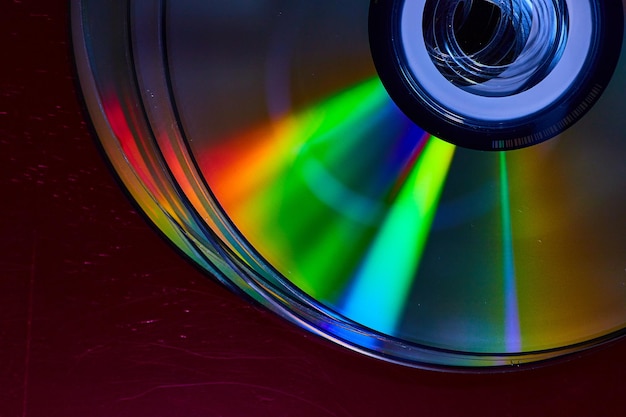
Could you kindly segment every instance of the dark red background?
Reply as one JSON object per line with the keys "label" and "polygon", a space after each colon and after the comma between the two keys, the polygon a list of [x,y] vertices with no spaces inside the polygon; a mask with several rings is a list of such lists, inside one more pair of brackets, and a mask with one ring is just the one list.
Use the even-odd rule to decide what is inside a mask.
{"label": "dark red background", "polygon": [[5,1],[0,9],[1,66],[0,137],[0,417],[10,417],[311,416],[405,416],[611,416],[626,415],[626,339],[543,368],[500,374],[451,374],[403,368],[356,355],[312,336],[241,300],[188,264],[148,225],[125,196],[103,160],[91,134],[76,91],[69,38],[68,4],[59,0],[16,1]]}

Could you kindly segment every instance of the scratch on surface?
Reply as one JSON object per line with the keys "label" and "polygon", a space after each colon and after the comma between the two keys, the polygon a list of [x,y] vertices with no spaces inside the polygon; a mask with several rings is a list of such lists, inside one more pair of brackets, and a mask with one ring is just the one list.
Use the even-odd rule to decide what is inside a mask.
{"label": "scratch on surface", "polygon": [[255,389],[264,391],[269,393],[281,395],[295,399],[321,411],[326,415],[331,416],[338,417],[338,414],[322,406],[314,401],[309,400],[301,396],[277,389],[255,384],[227,381],[217,381],[213,382],[202,382],[194,383],[172,384],[162,384],[151,387],[135,395],[120,398],[119,401],[130,401],[138,399],[160,390],[189,388],[215,386],[235,386]]}
{"label": "scratch on surface", "polygon": [[24,373],[22,399],[22,417],[26,417],[27,413],[29,376],[31,351],[33,313],[35,274],[36,248],[37,244],[37,237],[36,232],[33,235],[33,240],[28,288],[26,322],[25,352],[24,357]]}

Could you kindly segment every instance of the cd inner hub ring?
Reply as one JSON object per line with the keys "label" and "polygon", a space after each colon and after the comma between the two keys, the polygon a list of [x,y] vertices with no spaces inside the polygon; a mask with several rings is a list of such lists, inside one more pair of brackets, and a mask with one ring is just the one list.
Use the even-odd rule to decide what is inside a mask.
{"label": "cd inner hub ring", "polygon": [[370,4],[369,32],[372,57],[381,80],[391,97],[405,114],[417,124],[434,135],[457,145],[478,150],[509,150],[534,145],[560,134],[581,118],[596,102],[612,77],[620,53],[623,28],[623,7],[620,0],[597,1],[579,0],[401,0],[382,2],[372,0]]}

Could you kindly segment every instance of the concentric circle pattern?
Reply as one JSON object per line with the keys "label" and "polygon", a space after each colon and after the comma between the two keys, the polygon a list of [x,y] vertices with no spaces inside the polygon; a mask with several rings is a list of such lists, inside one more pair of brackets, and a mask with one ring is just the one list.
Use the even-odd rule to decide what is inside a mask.
{"label": "concentric circle pattern", "polygon": [[583,0],[392,0],[383,2],[371,1],[370,36],[373,58],[382,81],[392,98],[410,119],[433,134],[454,144],[478,150],[509,150],[530,146],[550,139],[574,125],[595,104],[610,81],[620,55],[623,33],[623,8],[620,0],[599,1]]}
{"label": "concentric circle pattern", "polygon": [[[164,234],[199,266],[294,323],[359,352],[410,366],[491,368],[544,360],[587,348],[622,334],[626,325],[626,119],[623,115],[626,74],[626,54],[621,50],[623,6],[620,2],[546,1],[562,17],[559,6],[569,11],[552,49],[536,44],[551,63],[531,70],[542,77],[530,84],[506,84],[520,96],[541,87],[545,100],[564,95],[544,82],[556,73],[568,92],[577,81],[596,92],[574,127],[563,129],[554,139],[521,150],[483,152],[456,146],[429,134],[393,101],[370,51],[372,11],[367,1],[249,0],[210,2],[187,0],[116,1],[73,0],[73,29],[77,66],[88,110],[107,156],[134,199]],[[534,61],[525,51],[539,34],[535,29],[536,10],[507,20],[496,17],[485,36],[510,48],[503,55],[500,46],[476,52],[476,37],[462,28],[483,12],[456,0],[458,48],[476,60],[496,67]],[[430,71],[440,75],[450,71],[466,81],[446,81],[451,88],[482,99],[508,99],[486,84],[505,76],[508,70],[479,73],[490,79],[479,83],[464,62],[435,64],[438,58],[424,46],[425,60],[409,63],[410,72],[426,86]],[[613,71],[586,71],[594,66],[568,49],[572,42],[582,42],[582,33],[601,33],[607,58],[617,50]],[[405,14],[439,13],[445,2],[400,2]],[[608,5],[622,13],[609,24],[610,33],[596,27]],[[484,108],[493,120],[519,107]],[[434,31],[425,46],[448,42],[447,34]],[[559,69],[563,59],[572,59],[576,77],[565,80],[569,68]],[[499,141],[515,140],[490,132],[489,144]],[[510,41],[519,25],[527,39]],[[411,33],[424,35],[421,17]],[[597,41],[589,35],[585,56]],[[577,110],[563,106],[563,118]]]}

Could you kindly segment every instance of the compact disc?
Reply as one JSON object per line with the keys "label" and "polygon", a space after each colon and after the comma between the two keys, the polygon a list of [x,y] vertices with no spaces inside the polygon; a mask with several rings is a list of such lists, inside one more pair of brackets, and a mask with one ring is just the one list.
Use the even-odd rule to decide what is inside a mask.
{"label": "compact disc", "polygon": [[297,325],[364,354],[411,366],[484,369],[540,361],[579,351],[622,335],[626,326],[626,119],[622,114],[625,103],[624,1],[618,0],[441,1],[433,0],[374,1],[242,0],[211,2],[192,0],[109,1],[73,0],[72,19],[77,69],[87,107],[106,155],[134,199],[166,236],[203,269]]}

